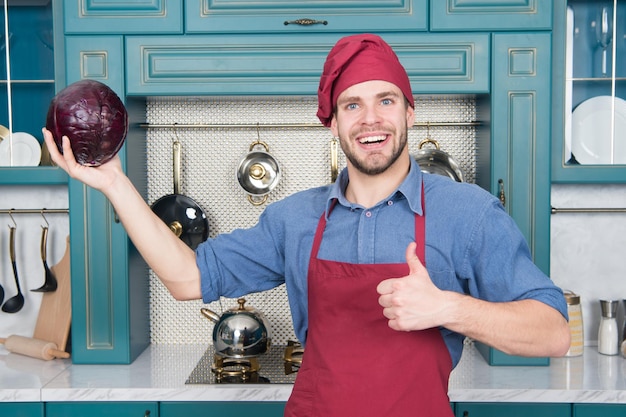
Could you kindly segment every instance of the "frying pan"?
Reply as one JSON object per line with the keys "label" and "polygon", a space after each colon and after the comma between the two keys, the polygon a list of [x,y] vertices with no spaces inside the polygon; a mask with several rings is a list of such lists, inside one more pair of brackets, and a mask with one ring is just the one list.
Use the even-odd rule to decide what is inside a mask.
{"label": "frying pan", "polygon": [[151,207],[154,213],[165,222],[173,233],[189,246],[193,249],[208,238],[209,228],[208,220],[205,213],[198,203],[191,198],[180,193],[181,161],[181,144],[177,138],[173,144],[173,171],[174,193],[162,197],[155,201]]}

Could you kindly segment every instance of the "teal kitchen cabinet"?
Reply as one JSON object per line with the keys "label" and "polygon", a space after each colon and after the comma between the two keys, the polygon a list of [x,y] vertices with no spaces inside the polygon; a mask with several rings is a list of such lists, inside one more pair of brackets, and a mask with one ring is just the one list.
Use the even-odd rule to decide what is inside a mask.
{"label": "teal kitchen cabinet", "polygon": [[493,35],[491,110],[491,191],[503,199],[507,210],[525,235],[535,262],[545,273],[549,273],[550,211],[550,156],[551,68],[551,33],[520,33],[510,34],[498,33]]}
{"label": "teal kitchen cabinet", "polygon": [[285,403],[281,402],[261,401],[262,402],[243,401],[239,402],[160,402],[160,417],[177,417],[200,416],[213,416],[234,417],[243,416],[270,417],[282,417],[284,413]]}
{"label": "teal kitchen cabinet", "polygon": [[44,417],[44,407],[43,403],[25,402],[7,402],[3,403],[0,403],[0,416],[23,417]]}
{"label": "teal kitchen cabinet", "polygon": [[153,0],[149,1],[143,0],[108,1],[74,0],[63,0],[65,30],[66,34],[118,34],[139,33],[143,34],[156,33],[183,33],[183,2],[179,0]]}
{"label": "teal kitchen cabinet", "polygon": [[[9,85],[11,90],[11,116],[13,132],[27,132],[43,142],[41,129],[44,125],[48,106],[55,93],[56,69],[54,53],[62,39],[62,33],[56,33],[56,27],[53,23],[53,8],[50,2],[39,2],[28,6],[17,6],[12,3],[8,8],[9,51],[10,73],[7,75],[4,30],[4,18],[2,18],[2,35],[0,35],[0,124],[9,128]],[[67,183],[67,176],[60,168],[45,166],[35,167],[0,167],[0,185],[62,185]]]}
{"label": "teal kitchen cabinet", "polygon": [[[166,95],[310,95],[316,91],[324,61],[329,49],[343,35],[292,35],[287,37],[279,35],[262,34],[253,37],[233,35],[164,36],[140,37],[128,36],[126,42],[126,59],[128,71],[126,84],[128,96]],[[415,94],[438,93],[487,93],[489,89],[489,37],[485,34],[403,34],[390,33],[382,35],[396,50],[408,72]]]}
{"label": "teal kitchen cabinet", "polygon": [[[616,1],[617,8],[613,11],[613,1],[602,2],[591,0],[556,0],[554,4],[553,69],[553,86],[554,104],[553,108],[552,181],[558,183],[626,183],[626,147],[623,130],[626,123],[626,68],[624,57],[626,53],[626,28],[623,24],[611,25],[615,13],[617,22],[623,22],[626,17],[626,0]],[[604,6],[606,11],[605,32],[609,40],[603,54],[602,34],[602,12]],[[614,121],[616,132],[611,136],[611,96],[616,98]],[[613,65],[613,53],[616,58]]]}
{"label": "teal kitchen cabinet", "polygon": [[[149,344],[149,287],[147,267],[128,238],[111,205],[101,193],[75,180],[69,180],[72,288],[72,359],[74,363],[131,363]],[[66,85],[84,78],[97,80],[106,84],[124,99],[124,65],[122,36],[66,36]],[[145,103],[125,100],[131,118],[129,132],[120,154],[124,167],[131,160],[130,168],[125,170],[140,192],[145,192],[145,132],[136,127],[140,120],[132,120],[132,116],[141,117],[145,112]],[[135,110],[134,106],[140,106],[142,110]]]}
{"label": "teal kitchen cabinet", "polygon": [[113,416],[118,417],[158,417],[158,402],[49,402],[45,404],[45,417],[109,417]]}
{"label": "teal kitchen cabinet", "polygon": [[573,404],[573,410],[572,417],[623,417],[626,413],[626,405],[622,404]]}
{"label": "teal kitchen cabinet", "polygon": [[266,0],[251,2],[240,2],[224,0],[186,0],[185,5],[185,33],[303,33],[336,32],[375,32],[392,30],[397,31],[426,31],[428,22],[428,0],[372,0],[364,2],[360,0],[346,0],[338,2],[317,2],[305,0],[282,1],[278,0]]}
{"label": "teal kitchen cabinet", "polygon": [[455,408],[456,408],[455,417],[526,417],[531,415],[534,417],[571,417],[571,404],[559,403],[464,403],[456,403]]}
{"label": "teal kitchen cabinet", "polygon": [[552,26],[552,1],[545,1],[495,0],[491,1],[477,0],[430,0],[430,31],[456,31],[460,30],[467,31],[473,30],[480,31],[509,31],[517,29],[525,31],[534,30],[550,30]]}

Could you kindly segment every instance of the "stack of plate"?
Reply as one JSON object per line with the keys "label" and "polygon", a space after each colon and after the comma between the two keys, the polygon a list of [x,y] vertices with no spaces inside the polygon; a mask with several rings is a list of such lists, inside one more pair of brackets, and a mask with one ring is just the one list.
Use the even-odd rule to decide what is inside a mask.
{"label": "stack of plate", "polygon": [[11,135],[8,129],[0,124],[0,166],[37,166],[40,164],[42,151],[41,146],[37,139],[28,133],[24,132],[15,132]]}
{"label": "stack of plate", "polygon": [[597,96],[583,102],[576,107],[572,114],[572,141],[571,146],[573,155],[580,164],[626,164],[626,101],[618,97],[606,96]]}

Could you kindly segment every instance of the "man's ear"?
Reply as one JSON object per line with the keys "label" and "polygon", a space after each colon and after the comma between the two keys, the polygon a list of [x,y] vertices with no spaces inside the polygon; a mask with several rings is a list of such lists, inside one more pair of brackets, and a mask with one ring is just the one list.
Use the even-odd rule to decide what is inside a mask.
{"label": "man's ear", "polygon": [[407,102],[407,116],[406,114],[407,120],[407,127],[409,127],[413,126],[415,119],[415,112],[413,107],[411,107]]}
{"label": "man's ear", "polygon": [[329,128],[331,132],[334,137],[338,137],[338,132],[336,116],[336,112],[334,112],[332,116],[332,117]]}

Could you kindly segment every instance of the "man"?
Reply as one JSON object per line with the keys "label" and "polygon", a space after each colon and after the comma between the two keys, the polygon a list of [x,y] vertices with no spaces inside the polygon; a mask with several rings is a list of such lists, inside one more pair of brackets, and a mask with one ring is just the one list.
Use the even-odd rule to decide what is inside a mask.
{"label": "man", "polygon": [[114,206],[136,247],[175,298],[182,300],[202,298],[206,303],[223,296],[236,297],[286,283],[296,336],[306,345],[303,363],[286,409],[286,416],[452,416],[447,395],[448,377],[460,358],[465,335],[515,355],[562,356],[570,347],[564,295],[532,262],[522,234],[494,196],[474,185],[457,183],[442,176],[421,173],[407,148],[407,130],[414,122],[414,103],[408,76],[392,49],[378,36],[366,34],[344,37],[330,51],[320,80],[318,117],[339,139],[348,164],[334,184],[296,193],[267,207],[254,227],[221,235],[200,245],[194,252],[172,234],[168,227],[153,213],[123,173],[118,158],[96,169],[76,164],[67,137],[63,141],[64,156],[57,152],[49,132],[43,129],[53,160],[73,177],[103,192]]}

